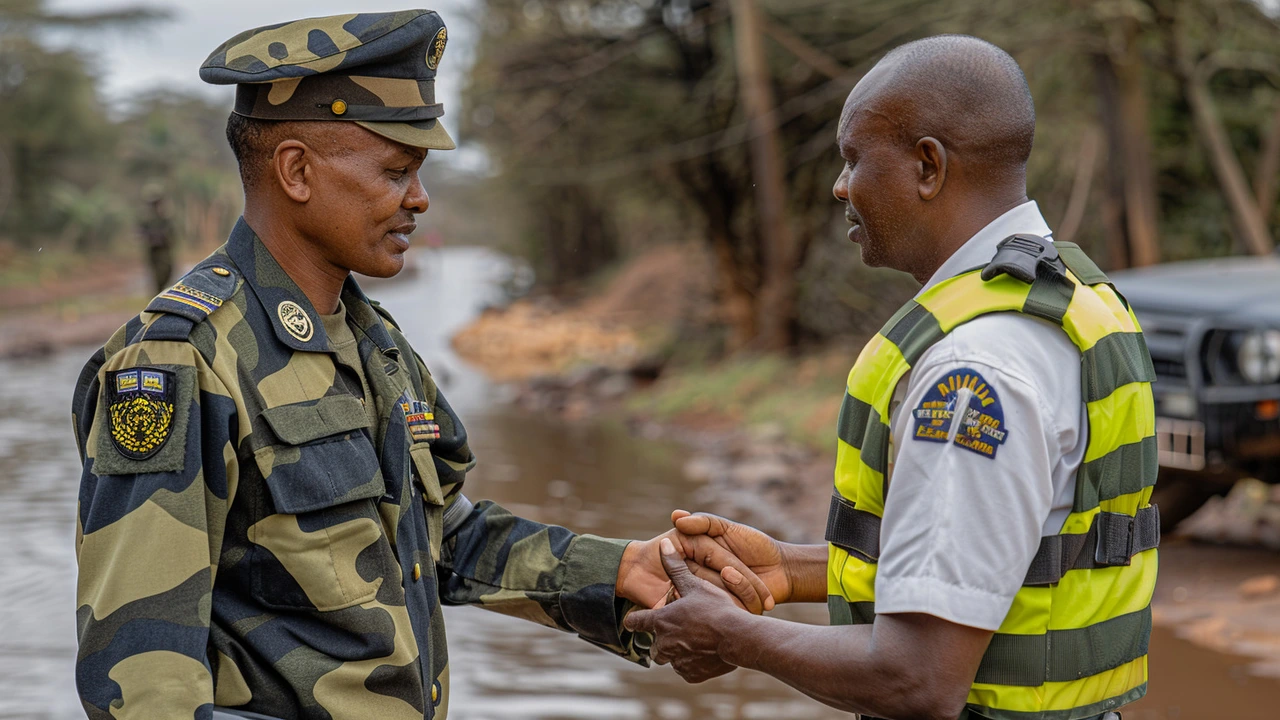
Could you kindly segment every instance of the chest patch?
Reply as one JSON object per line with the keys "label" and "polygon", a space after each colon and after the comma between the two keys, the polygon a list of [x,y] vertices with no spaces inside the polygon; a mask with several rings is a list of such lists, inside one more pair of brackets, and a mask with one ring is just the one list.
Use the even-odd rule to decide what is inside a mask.
{"label": "chest patch", "polygon": [[150,368],[136,368],[110,373],[108,377],[110,430],[112,443],[123,456],[132,460],[145,460],[158,453],[171,436],[174,423],[174,395],[177,383],[172,372]]}
{"label": "chest patch", "polygon": [[412,438],[416,442],[434,440],[440,437],[440,427],[435,421],[433,411],[428,403],[409,398],[406,392],[399,400],[400,407],[404,413],[407,425]]}
{"label": "chest patch", "polygon": [[991,459],[995,458],[998,448],[1006,441],[1008,430],[1005,426],[1003,411],[997,390],[977,372],[967,367],[948,371],[936,381],[913,411],[913,439],[928,442],[951,443]]}

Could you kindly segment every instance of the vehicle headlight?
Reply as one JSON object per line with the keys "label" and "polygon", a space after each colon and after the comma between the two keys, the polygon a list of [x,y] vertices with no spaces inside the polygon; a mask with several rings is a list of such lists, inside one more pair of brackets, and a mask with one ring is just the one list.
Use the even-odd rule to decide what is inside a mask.
{"label": "vehicle headlight", "polygon": [[1251,331],[1243,337],[1237,352],[1237,360],[1241,374],[1249,382],[1257,384],[1267,384],[1280,380],[1280,330]]}

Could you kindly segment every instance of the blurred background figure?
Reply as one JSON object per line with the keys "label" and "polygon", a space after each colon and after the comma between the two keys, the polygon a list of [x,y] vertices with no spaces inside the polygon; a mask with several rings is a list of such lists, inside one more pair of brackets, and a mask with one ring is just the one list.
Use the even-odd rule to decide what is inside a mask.
{"label": "blurred background figure", "polygon": [[174,268],[174,224],[161,186],[156,183],[150,183],[143,188],[142,199],[145,204],[142,218],[138,226],[138,231],[151,273],[152,282],[156,293],[160,293],[168,287]]}

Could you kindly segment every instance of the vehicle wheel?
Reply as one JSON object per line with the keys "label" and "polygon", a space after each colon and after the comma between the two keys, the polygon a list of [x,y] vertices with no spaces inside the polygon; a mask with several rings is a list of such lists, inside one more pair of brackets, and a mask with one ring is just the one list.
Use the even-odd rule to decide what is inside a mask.
{"label": "vehicle wheel", "polygon": [[1166,468],[1161,468],[1157,483],[1151,498],[1151,503],[1159,506],[1161,533],[1170,533],[1182,521],[1194,513],[1212,497],[1226,494],[1232,486],[1232,481],[1214,473],[1202,473]]}

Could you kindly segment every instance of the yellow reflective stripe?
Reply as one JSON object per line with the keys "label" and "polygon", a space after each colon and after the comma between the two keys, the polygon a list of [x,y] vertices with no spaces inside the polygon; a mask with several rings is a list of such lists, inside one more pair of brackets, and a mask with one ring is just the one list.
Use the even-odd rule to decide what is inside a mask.
{"label": "yellow reflective stripe", "polygon": [[828,593],[842,596],[852,602],[867,602],[874,601],[874,590],[877,565],[871,563],[867,563],[832,545],[829,545],[828,564]]}
{"label": "yellow reflective stripe", "polygon": [[859,451],[844,441],[838,440],[834,482],[836,491],[842,496],[856,503],[861,500],[859,479],[860,471],[864,467],[859,459]]}
{"label": "yellow reflective stripe", "polygon": [[1149,505],[1153,489],[1151,486],[1136,491],[1101,501],[1099,506],[1085,511],[1069,513],[1059,534],[1081,534],[1087,532],[1093,522],[1096,515],[1101,511],[1135,515],[1138,510]]}
{"label": "yellow reflective stripe", "polygon": [[1137,491],[1109,499],[1100,501],[1099,510],[1105,512],[1122,513],[1128,515],[1135,515],[1139,509],[1149,505],[1154,487],[1149,486]]}
{"label": "yellow reflective stripe", "polygon": [[[859,365],[855,365],[856,372],[851,372],[847,384],[847,392],[855,398],[869,404],[878,410],[887,408],[888,402],[886,395],[891,396],[896,383],[891,381],[901,376],[909,367],[900,351],[895,345],[882,335],[877,334],[867,345],[867,349],[875,347],[874,355],[866,356],[866,348],[859,359]],[[885,385],[889,386],[887,392],[883,389]]]}
{"label": "yellow reflective stripe", "polygon": [[1018,591],[1008,613],[998,629],[998,633],[1025,635],[1042,634],[1047,627],[1055,597],[1055,586],[1024,586]]}
{"label": "yellow reflective stripe", "polygon": [[1089,427],[1089,438],[1084,462],[1094,461],[1124,445],[1137,442],[1154,434],[1154,402],[1149,383],[1135,382],[1120,387],[1108,397],[1087,404]]}
{"label": "yellow reflective stripe", "polygon": [[[1074,295],[1067,314],[1063,320],[1063,327],[1076,345],[1082,352],[1092,347],[1103,337],[1111,333],[1132,330],[1112,312],[1107,303],[1099,293],[1085,285],[1077,291]],[[1120,313],[1124,312],[1121,306]]]}
{"label": "yellow reflective stripe", "polygon": [[981,314],[999,311],[1021,311],[1031,286],[1007,275],[1003,275],[988,282],[982,281],[978,270],[941,282],[918,298],[917,302],[932,313],[944,332],[949,332],[959,325]]}
{"label": "yellow reflective stripe", "polygon": [[1113,318],[1113,322],[1119,322],[1118,330],[1122,332],[1134,332],[1139,329],[1136,320],[1131,314],[1131,310],[1126,308],[1120,300],[1119,296],[1113,291],[1109,285],[1099,285],[1087,288],[1094,293],[1101,299]]}
{"label": "yellow reflective stripe", "polygon": [[1070,598],[1067,602],[1054,603],[1049,618],[1048,630],[1059,630],[1080,628],[1141,610],[1149,605],[1156,582],[1158,566],[1158,552],[1154,549],[1134,555],[1130,566],[1122,566],[1068,571],[1058,586],[1060,598]]}
{"label": "yellow reflective stripe", "polygon": [[1049,683],[1036,687],[1027,687],[981,684],[975,684],[970,689],[967,700],[968,704],[1008,711],[1033,713],[1066,710],[1087,706],[1112,698],[1119,697],[1140,686],[1147,681],[1148,673],[1147,655],[1111,670],[1074,681]]}
{"label": "yellow reflective stripe", "polygon": [[1082,534],[1087,532],[1092,524],[1096,515],[1100,512],[1100,507],[1095,507],[1085,511],[1069,513],[1059,534]]}

